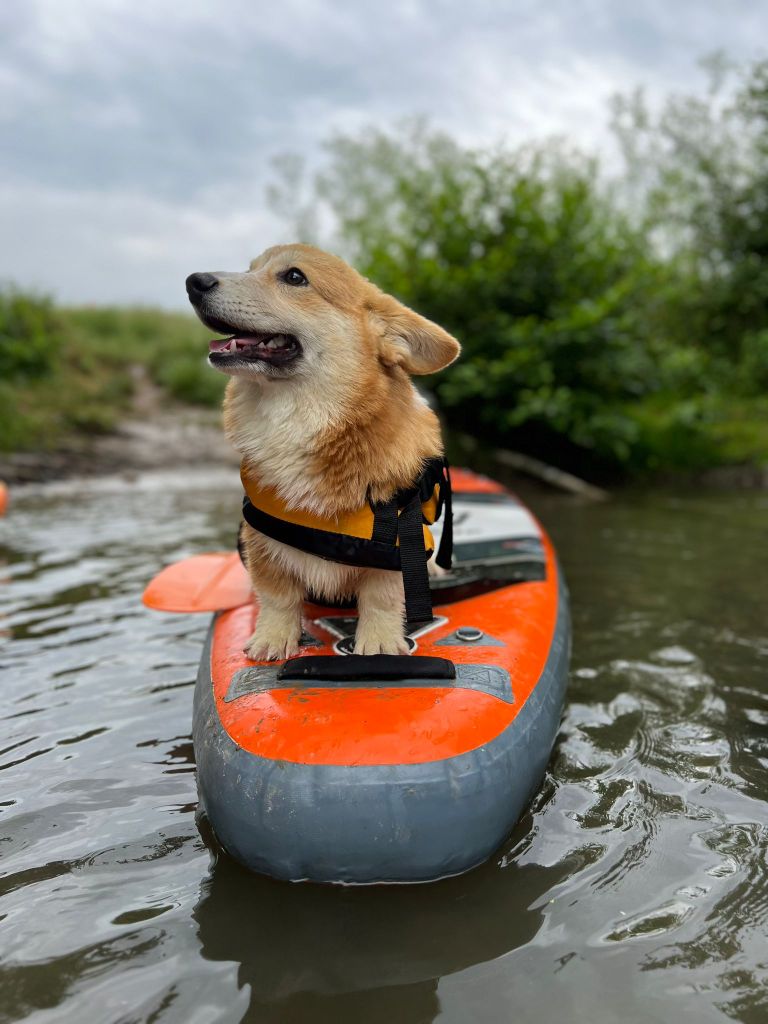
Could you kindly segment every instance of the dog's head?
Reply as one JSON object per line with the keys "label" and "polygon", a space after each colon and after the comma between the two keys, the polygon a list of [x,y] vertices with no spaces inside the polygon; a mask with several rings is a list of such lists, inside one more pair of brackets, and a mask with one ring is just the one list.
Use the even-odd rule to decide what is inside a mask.
{"label": "dog's head", "polygon": [[251,263],[249,270],[243,273],[194,273],[186,280],[187,292],[197,314],[206,325],[225,337],[211,341],[208,362],[223,373],[268,382],[311,382],[315,387],[344,377],[351,382],[363,382],[376,369],[396,374],[426,374],[438,371],[458,358],[460,344],[441,328],[385,294],[340,259],[306,244],[271,247]]}

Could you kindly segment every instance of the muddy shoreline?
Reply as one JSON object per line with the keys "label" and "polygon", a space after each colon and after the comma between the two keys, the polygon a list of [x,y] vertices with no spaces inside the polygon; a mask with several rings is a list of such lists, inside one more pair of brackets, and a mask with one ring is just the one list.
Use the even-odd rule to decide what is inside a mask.
{"label": "muddy shoreline", "polygon": [[27,451],[15,453],[0,453],[0,479],[9,484],[43,483],[74,478],[122,475],[130,476],[151,470],[170,470],[190,466],[238,466],[239,459],[224,436],[220,410],[187,405],[174,401],[150,379],[143,367],[136,366],[133,373],[134,389],[130,411],[116,429],[100,435],[70,435],[52,451]]}
{"label": "muddy shoreline", "polygon": [[38,483],[82,477],[122,474],[129,476],[150,470],[175,469],[186,466],[237,466],[239,460],[224,437],[218,413],[185,410],[143,420],[129,420],[113,433],[93,438],[84,438],[71,441],[52,452],[23,452],[0,455],[0,479],[9,484]]}

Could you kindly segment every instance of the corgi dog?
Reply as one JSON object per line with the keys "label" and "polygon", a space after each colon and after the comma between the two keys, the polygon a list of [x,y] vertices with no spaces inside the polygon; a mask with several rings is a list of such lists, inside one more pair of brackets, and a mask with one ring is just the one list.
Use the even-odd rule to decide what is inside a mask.
{"label": "corgi dog", "polygon": [[[209,365],[230,377],[223,406],[226,436],[241,455],[244,481],[253,477],[293,515],[336,521],[372,503],[391,501],[396,494],[413,485],[426,463],[443,455],[438,419],[412,384],[411,376],[437,372],[456,360],[461,346],[449,333],[380,290],[341,259],[307,244],[270,247],[243,272],[194,273],[186,281],[188,296],[199,318],[222,338],[210,342]],[[339,563],[295,547],[243,523],[242,555],[260,605],[255,630],[244,651],[252,660],[284,660],[299,652],[303,603],[308,594],[331,601],[356,597],[359,616],[354,651],[358,654],[405,654],[408,650],[405,635],[403,579],[398,571]]]}

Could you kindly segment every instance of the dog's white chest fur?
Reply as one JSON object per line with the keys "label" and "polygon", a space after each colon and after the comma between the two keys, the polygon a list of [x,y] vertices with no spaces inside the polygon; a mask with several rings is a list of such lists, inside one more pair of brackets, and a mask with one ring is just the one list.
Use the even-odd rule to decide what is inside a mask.
{"label": "dog's white chest fur", "polygon": [[265,387],[254,386],[233,388],[229,415],[225,424],[229,440],[255,470],[262,484],[274,488],[290,508],[302,508],[321,513],[316,484],[312,474],[313,442],[329,425],[328,413],[303,393],[277,384]]}

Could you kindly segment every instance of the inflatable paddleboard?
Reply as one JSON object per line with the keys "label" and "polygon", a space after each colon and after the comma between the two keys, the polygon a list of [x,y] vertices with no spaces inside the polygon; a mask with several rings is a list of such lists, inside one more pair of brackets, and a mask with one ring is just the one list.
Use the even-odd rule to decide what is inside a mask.
{"label": "inflatable paddleboard", "polygon": [[224,849],[250,869],[281,879],[355,883],[427,881],[463,872],[486,860],[501,844],[540,785],[559,725],[566,684],[570,645],[570,622],[567,592],[551,542],[531,513],[498,483],[460,469],[454,472],[454,568],[433,581],[434,621],[411,635],[409,656],[354,656],[355,611],[306,604],[301,655],[284,663],[254,663],[242,651],[253,630],[257,610],[252,600],[215,615],[209,630],[195,692],[193,734],[201,809]]}

